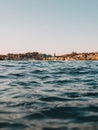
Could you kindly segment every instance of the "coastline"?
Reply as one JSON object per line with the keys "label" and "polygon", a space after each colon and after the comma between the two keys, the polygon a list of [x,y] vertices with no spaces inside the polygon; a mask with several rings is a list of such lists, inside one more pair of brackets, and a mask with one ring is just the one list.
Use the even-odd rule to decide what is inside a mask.
{"label": "coastline", "polygon": [[55,56],[53,56],[49,54],[44,54],[37,52],[27,52],[29,53],[25,53],[21,54],[23,53],[16,54],[10,53],[6,55],[2,55],[1,53],[0,58],[0,60],[17,60],[15,61],[20,60],[37,60],[52,61],[58,61],[56,60],[60,61],[58,60],[64,61],[79,60],[98,60],[98,52],[94,52],[86,53],[87,52],[79,53],[73,52],[69,54],[65,54],[58,56],[57,57],[54,52],[54,55]]}

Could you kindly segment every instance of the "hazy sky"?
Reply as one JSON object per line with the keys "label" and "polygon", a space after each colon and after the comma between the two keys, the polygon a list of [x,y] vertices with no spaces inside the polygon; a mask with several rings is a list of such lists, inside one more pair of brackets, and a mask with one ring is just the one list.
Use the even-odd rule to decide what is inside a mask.
{"label": "hazy sky", "polygon": [[11,52],[14,53],[34,51],[53,54],[55,52],[56,54],[60,54],[69,53],[73,51],[79,52],[83,52],[98,51],[98,0],[0,0],[0,53],[3,54]]}

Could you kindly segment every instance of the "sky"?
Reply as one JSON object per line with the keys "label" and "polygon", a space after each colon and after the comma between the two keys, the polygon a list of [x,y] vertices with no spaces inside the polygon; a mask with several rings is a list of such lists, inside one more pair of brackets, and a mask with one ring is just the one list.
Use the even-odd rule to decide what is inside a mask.
{"label": "sky", "polygon": [[98,53],[98,0],[0,0],[0,54],[15,53],[20,53],[31,52],[36,51],[42,53],[52,54],[56,53],[57,55],[69,53],[74,52],[90,52],[97,51]]}

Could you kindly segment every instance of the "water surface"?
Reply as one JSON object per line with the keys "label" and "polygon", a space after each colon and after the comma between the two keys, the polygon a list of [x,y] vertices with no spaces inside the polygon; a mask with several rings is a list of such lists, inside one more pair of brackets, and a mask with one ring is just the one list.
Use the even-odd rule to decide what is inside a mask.
{"label": "water surface", "polygon": [[98,61],[1,61],[0,64],[0,130],[56,130],[98,130]]}

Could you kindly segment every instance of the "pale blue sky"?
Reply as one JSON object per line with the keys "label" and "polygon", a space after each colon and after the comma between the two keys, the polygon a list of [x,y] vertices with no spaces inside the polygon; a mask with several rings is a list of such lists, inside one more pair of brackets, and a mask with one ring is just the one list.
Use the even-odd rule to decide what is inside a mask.
{"label": "pale blue sky", "polygon": [[0,52],[1,54],[10,53],[17,53],[22,52],[22,53],[31,51],[36,51],[44,53],[48,53],[53,54],[54,52],[59,55],[59,54],[70,53],[73,51],[79,52],[83,52],[98,51],[98,0],[0,0]]}

